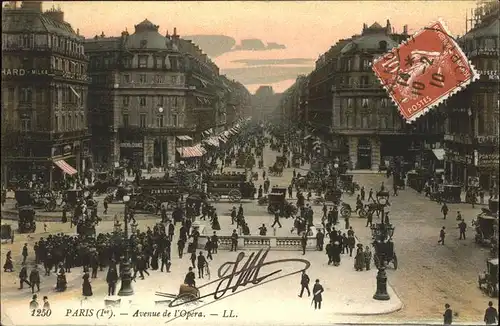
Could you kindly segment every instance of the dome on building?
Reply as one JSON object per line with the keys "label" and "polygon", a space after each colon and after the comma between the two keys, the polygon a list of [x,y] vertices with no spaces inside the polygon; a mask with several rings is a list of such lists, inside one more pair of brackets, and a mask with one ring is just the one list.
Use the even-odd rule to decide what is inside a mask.
{"label": "dome on building", "polygon": [[379,23],[375,22],[370,27],[364,26],[362,36],[356,37],[350,42],[341,49],[341,54],[346,54],[352,51],[374,51],[381,50],[385,51],[393,48],[399,45],[398,43],[388,36],[388,29],[390,32],[390,27],[382,27]]}
{"label": "dome on building", "polygon": [[134,27],[136,31],[127,38],[126,47],[130,49],[167,49],[166,38],[158,32],[159,26],[152,23],[146,19]]}

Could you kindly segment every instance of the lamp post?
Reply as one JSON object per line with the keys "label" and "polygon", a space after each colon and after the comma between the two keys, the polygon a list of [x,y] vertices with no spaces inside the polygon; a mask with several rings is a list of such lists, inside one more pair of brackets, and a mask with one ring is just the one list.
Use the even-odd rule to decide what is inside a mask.
{"label": "lamp post", "polygon": [[130,195],[126,195],[122,197],[125,204],[124,223],[125,251],[125,261],[122,266],[121,285],[120,289],[117,296],[129,296],[134,294],[134,292],[131,284],[132,280],[132,276],[131,271],[129,257],[129,249],[128,226],[128,206],[130,199]]}
{"label": "lamp post", "polygon": [[164,111],[163,107],[159,106],[158,109],[158,111],[160,115],[161,120],[160,129],[160,158],[162,170],[163,170],[164,166],[164,157],[163,140],[163,136],[161,128],[163,127],[163,115],[162,115]]}
{"label": "lamp post", "polygon": [[388,201],[388,196],[383,193],[378,193],[376,197],[377,201],[381,208],[381,222],[371,229],[374,240],[375,253],[378,257],[379,265],[378,263],[377,282],[376,292],[373,297],[376,300],[384,300],[382,301],[390,300],[390,297],[387,291],[387,277],[385,265],[385,258],[389,249],[392,244],[391,239],[395,229],[389,224],[384,223],[384,208]]}
{"label": "lamp post", "polygon": [[333,168],[334,166],[333,177],[333,185],[335,189],[337,189],[338,179],[338,178],[339,159],[335,158]]}

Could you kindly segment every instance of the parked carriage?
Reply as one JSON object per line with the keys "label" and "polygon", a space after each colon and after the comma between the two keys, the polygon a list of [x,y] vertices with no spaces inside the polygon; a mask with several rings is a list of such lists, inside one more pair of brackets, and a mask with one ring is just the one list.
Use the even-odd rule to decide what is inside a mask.
{"label": "parked carriage", "polygon": [[440,202],[456,203],[460,203],[461,201],[461,192],[462,190],[460,185],[440,185],[438,191],[436,192],[432,192],[430,195],[431,200],[434,200]]}
{"label": "parked carriage", "polygon": [[375,249],[374,261],[375,267],[379,268],[381,264],[381,258],[384,266],[388,266],[390,264],[392,264],[395,270],[398,268],[398,261],[397,256],[394,249],[394,244],[391,239],[386,242],[378,242],[376,241],[372,243]]}
{"label": "parked carriage", "polygon": [[36,213],[33,207],[29,205],[24,205],[26,206],[20,206],[18,212],[18,232],[21,233],[32,233],[36,231],[36,226],[35,215]]}
{"label": "parked carriage", "polygon": [[269,168],[268,172],[270,176],[274,176],[281,177],[283,174],[283,167],[281,164],[275,163],[273,166],[269,167]]}
{"label": "parked carriage", "polygon": [[167,209],[171,209],[176,206],[178,202],[180,202],[184,194],[178,186],[177,184],[173,183],[168,184],[156,185],[150,185],[141,187],[136,195],[133,196],[134,200],[135,200],[134,204],[140,209],[150,212],[156,212],[157,208],[158,207],[166,202]]}
{"label": "parked carriage", "polygon": [[267,195],[268,201],[268,213],[273,214],[279,211],[282,216],[289,217],[293,215],[297,214],[298,210],[296,206],[286,200],[286,196],[287,188],[283,187],[273,187],[270,194]]}
{"label": "parked carriage", "polygon": [[355,182],[353,182],[353,175],[351,174],[340,174],[339,177],[339,186],[342,190],[351,194],[354,194],[354,192],[360,189],[359,185]]}
{"label": "parked carriage", "polygon": [[254,199],[255,188],[253,182],[246,180],[246,175],[239,173],[237,174],[223,174],[210,176],[207,180],[207,192],[209,197],[215,201],[219,201],[224,196],[228,196],[232,202],[239,202],[243,199]]}
{"label": "parked carriage", "polygon": [[119,185],[121,181],[120,172],[103,171],[95,173],[95,181],[93,186],[92,191],[99,195],[100,194],[107,194]]}
{"label": "parked carriage", "polygon": [[54,211],[57,206],[56,195],[53,191],[39,190],[40,191],[29,189],[19,189],[21,190],[16,190],[15,195],[16,203],[16,207],[27,206],[33,206],[33,208],[43,208],[45,211],[50,212]]}
{"label": "parked carriage", "polygon": [[477,219],[472,222],[476,232],[475,238],[475,242],[482,245],[491,245],[493,241],[495,241],[498,236],[498,217],[493,215],[489,209],[482,208],[482,212],[477,215]]}
{"label": "parked carriage", "polygon": [[498,258],[493,258],[486,261],[487,270],[482,273],[478,274],[478,285],[481,290],[485,292],[491,297],[497,297],[499,292],[498,268],[498,264],[499,262]]}

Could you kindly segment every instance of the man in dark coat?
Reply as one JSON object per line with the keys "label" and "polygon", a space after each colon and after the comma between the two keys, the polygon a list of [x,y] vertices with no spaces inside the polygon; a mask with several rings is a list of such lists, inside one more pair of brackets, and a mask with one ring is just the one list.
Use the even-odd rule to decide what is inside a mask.
{"label": "man in dark coat", "polygon": [[23,261],[22,262],[23,266],[26,262],[27,256],[28,256],[28,252],[27,243],[25,243],[22,250]]}
{"label": "man in dark coat", "polygon": [[33,310],[38,309],[39,305],[37,301],[37,295],[33,295],[29,305],[30,309]]}
{"label": "man in dark coat", "polygon": [[238,235],[236,232],[236,230],[233,230],[233,232],[231,236],[231,250],[229,251],[237,251]]}
{"label": "man in dark coat", "polygon": [[188,285],[192,287],[195,287],[195,275],[193,271],[192,272],[193,268],[191,267],[189,267],[189,271],[186,275],[185,277],[184,284]]}
{"label": "man in dark coat", "polygon": [[199,278],[203,278],[204,274],[203,272],[204,272],[205,265],[207,265],[208,264],[202,252],[200,250],[199,255],[197,261],[198,272],[199,274]]}
{"label": "man in dark coat", "polygon": [[168,237],[169,241],[172,241],[174,234],[175,227],[173,222],[169,224],[168,229]]}
{"label": "man in dark coat", "polygon": [[106,278],[106,282],[108,283],[108,296],[114,296],[115,294],[116,288],[116,284],[118,280],[118,274],[116,269],[114,266],[110,266],[108,270]]}
{"label": "man in dark coat", "polygon": [[299,296],[300,297],[302,297],[304,290],[307,290],[308,295],[310,298],[310,294],[309,285],[310,279],[308,275],[305,272],[305,270],[302,271],[301,280],[301,290]]}
{"label": "man in dark coat", "polygon": [[465,233],[466,231],[467,225],[463,219],[458,225],[459,230],[460,234],[459,239],[460,240],[464,239],[465,241],[466,237]]}
{"label": "man in dark coat", "polygon": [[493,302],[491,301],[488,302],[488,307],[485,311],[484,321],[486,325],[498,325],[498,314],[497,310],[493,307]]}
{"label": "man in dark coat", "polygon": [[318,230],[317,235],[316,233],[317,246],[317,250],[319,251],[323,251],[324,239],[324,234],[320,231],[322,230]]}
{"label": "man in dark coat", "polygon": [[214,231],[212,237],[211,236],[212,249],[214,254],[217,254],[218,247],[219,241],[217,234],[216,236],[216,231]]}
{"label": "man in dark coat", "polygon": [[34,289],[36,285],[38,293],[40,290],[40,277],[39,272],[36,265],[35,264],[35,268],[31,271],[29,278],[29,281],[31,284],[32,293],[34,293]]}
{"label": "man in dark coat", "polygon": [[319,279],[316,279],[315,284],[313,287],[313,296],[314,308],[317,309],[321,309],[322,295],[322,294],[324,291],[323,287],[322,286],[319,282]]}
{"label": "man in dark coat", "polygon": [[23,289],[23,283],[26,283],[30,288],[31,286],[31,285],[28,281],[27,267],[22,267],[21,272],[20,270],[19,276],[20,288],[18,289]]}
{"label": "man in dark coat", "polygon": [[444,204],[443,202],[443,206],[441,207],[441,211],[443,215],[443,219],[446,219],[447,215],[449,211],[448,207],[445,202]]}
{"label": "man in dark coat", "polygon": [[439,238],[441,239],[438,241],[438,245],[439,243],[443,245],[444,245],[444,241],[446,233],[445,230],[445,228],[444,225],[440,231]]}
{"label": "man in dark coat", "polygon": [[328,257],[328,265],[330,265],[333,261],[333,241],[330,241],[326,246],[325,250]]}
{"label": "man in dark coat", "polygon": [[453,314],[449,304],[447,302],[445,305],[445,311],[443,315],[444,319],[444,325],[450,325],[452,324]]}
{"label": "man in dark coat", "polygon": [[186,240],[182,238],[180,238],[177,243],[178,247],[178,252],[179,258],[182,258],[184,249],[185,247]]}
{"label": "man in dark coat", "polygon": [[282,226],[279,220],[280,215],[280,211],[278,210],[277,210],[274,215],[274,221],[272,225],[270,226],[273,227],[277,224],[279,225],[279,228],[282,228]]}
{"label": "man in dark coat", "polygon": [[165,266],[166,270],[166,272],[169,273],[170,271],[171,264],[170,261],[170,254],[169,250],[165,249],[164,249],[161,256],[161,267],[160,269],[162,273]]}
{"label": "man in dark coat", "polygon": [[236,220],[237,214],[236,209],[237,208],[233,206],[231,213],[231,224],[234,224]]}
{"label": "man in dark coat", "polygon": [[301,240],[301,242],[302,252],[304,256],[305,254],[307,243],[307,232],[304,232],[302,235]]}

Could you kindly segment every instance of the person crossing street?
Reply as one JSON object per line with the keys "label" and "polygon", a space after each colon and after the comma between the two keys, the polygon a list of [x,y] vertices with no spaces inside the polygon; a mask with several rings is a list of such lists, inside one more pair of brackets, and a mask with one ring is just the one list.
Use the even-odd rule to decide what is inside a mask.
{"label": "person crossing street", "polygon": [[297,296],[302,297],[304,290],[307,290],[308,295],[310,298],[310,294],[309,285],[310,279],[308,275],[307,275],[305,271],[302,271],[301,280],[301,287],[300,294]]}

